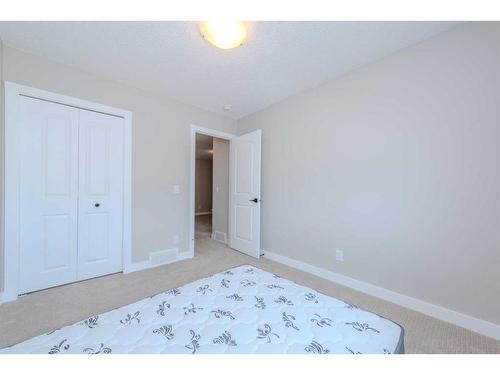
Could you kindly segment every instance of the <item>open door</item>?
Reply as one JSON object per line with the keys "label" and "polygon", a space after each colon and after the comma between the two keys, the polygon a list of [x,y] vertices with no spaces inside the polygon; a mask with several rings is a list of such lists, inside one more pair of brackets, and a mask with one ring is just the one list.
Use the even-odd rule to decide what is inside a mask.
{"label": "open door", "polygon": [[260,129],[240,136],[230,139],[230,160],[229,183],[230,202],[229,203],[229,246],[234,249],[256,258],[260,258],[260,218],[261,168],[261,135],[262,131]]}

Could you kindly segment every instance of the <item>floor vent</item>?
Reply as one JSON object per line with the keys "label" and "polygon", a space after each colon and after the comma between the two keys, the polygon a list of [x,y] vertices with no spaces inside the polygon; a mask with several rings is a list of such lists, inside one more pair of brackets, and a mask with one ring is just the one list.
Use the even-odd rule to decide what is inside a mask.
{"label": "floor vent", "polygon": [[218,241],[221,242],[226,243],[227,241],[227,237],[226,233],[218,231],[215,231],[212,236],[213,239]]}
{"label": "floor vent", "polygon": [[174,249],[170,249],[154,252],[150,254],[150,258],[151,266],[156,266],[165,264],[170,263],[177,260],[178,249],[176,248],[172,248]]}

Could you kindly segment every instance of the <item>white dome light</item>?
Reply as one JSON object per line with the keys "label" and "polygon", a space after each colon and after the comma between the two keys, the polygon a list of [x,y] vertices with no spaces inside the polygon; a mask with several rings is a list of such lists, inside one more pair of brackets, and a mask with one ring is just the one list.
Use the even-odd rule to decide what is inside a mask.
{"label": "white dome light", "polygon": [[245,22],[239,21],[204,21],[199,23],[199,28],[202,35],[206,40],[215,46],[222,49],[230,49],[241,46],[247,34],[247,31]]}

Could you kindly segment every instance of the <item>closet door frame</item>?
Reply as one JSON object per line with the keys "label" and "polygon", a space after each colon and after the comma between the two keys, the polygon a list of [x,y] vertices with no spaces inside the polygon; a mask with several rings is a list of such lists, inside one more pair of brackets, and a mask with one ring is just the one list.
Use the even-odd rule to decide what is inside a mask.
{"label": "closet door frame", "polygon": [[106,114],[123,118],[124,128],[123,194],[123,243],[122,254],[123,272],[127,272],[131,267],[132,179],[132,112],[76,98],[5,81],[4,86],[4,105],[5,127],[3,140],[4,160],[3,176],[4,186],[3,208],[0,219],[3,223],[3,239],[4,247],[2,276],[3,274],[3,290],[0,294],[0,303],[17,299],[19,291],[20,256],[20,207],[19,203],[20,183],[20,125],[20,97],[30,97],[82,109]]}

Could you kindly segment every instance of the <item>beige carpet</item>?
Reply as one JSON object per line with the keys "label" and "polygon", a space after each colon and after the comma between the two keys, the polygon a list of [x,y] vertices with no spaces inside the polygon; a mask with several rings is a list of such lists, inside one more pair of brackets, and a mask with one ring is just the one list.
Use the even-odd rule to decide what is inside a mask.
{"label": "beige carpet", "polygon": [[500,341],[496,341],[469,331],[367,295],[266,259],[257,260],[246,256],[210,239],[206,229],[199,227],[197,231],[195,258],[156,268],[124,275],[116,274],[37,292],[20,298],[16,301],[0,305],[0,348],[25,340],[32,337],[78,321],[95,314],[99,314],[157,293],[241,264],[251,264],[350,303],[394,320],[405,328],[405,345],[407,353],[500,353]]}

